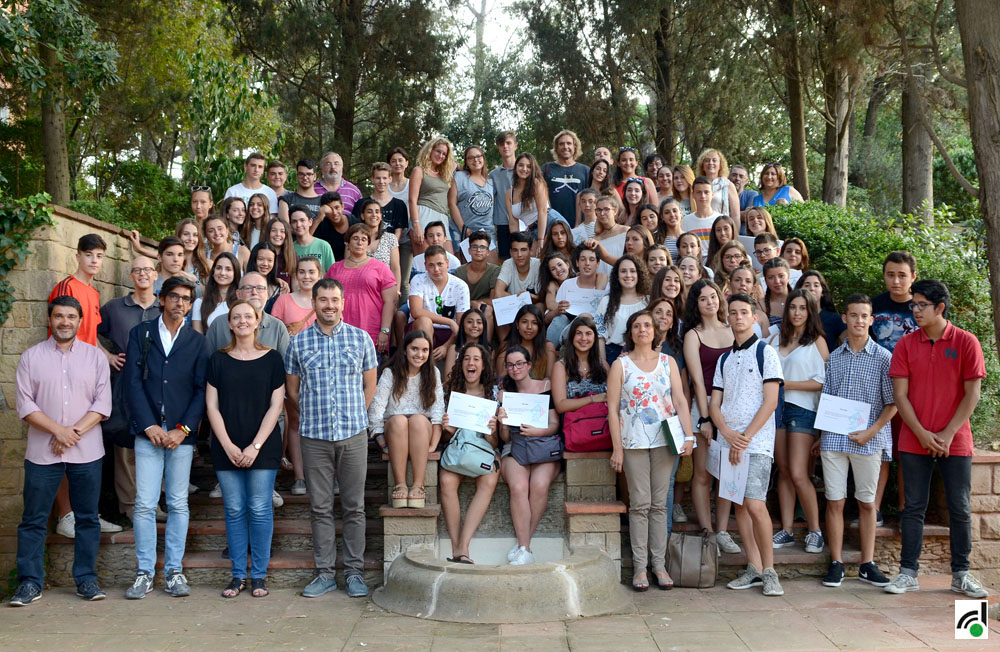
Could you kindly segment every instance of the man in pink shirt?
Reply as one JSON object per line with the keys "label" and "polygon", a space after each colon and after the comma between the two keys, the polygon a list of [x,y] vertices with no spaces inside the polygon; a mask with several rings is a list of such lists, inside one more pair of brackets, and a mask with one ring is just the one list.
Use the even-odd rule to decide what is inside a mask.
{"label": "man in pink shirt", "polygon": [[47,520],[64,474],[68,480],[71,505],[76,517],[75,551],[73,573],[78,595],[87,600],[101,600],[106,596],[97,583],[96,561],[100,539],[98,505],[104,449],[100,424],[111,412],[111,391],[107,359],[97,347],[76,339],[84,311],[80,302],[69,295],[52,299],[47,308],[51,337],[22,353],[16,372],[16,405],[19,417],[29,424],[26,446],[22,520],[18,528],[17,566],[19,574],[19,587],[10,601],[10,606],[25,606],[39,599],[44,578],[43,562]]}

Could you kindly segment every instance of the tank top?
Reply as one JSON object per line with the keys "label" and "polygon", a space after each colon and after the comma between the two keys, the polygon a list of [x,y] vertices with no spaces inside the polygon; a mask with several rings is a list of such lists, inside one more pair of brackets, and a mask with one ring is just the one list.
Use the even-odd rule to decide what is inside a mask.
{"label": "tank top", "polygon": [[654,369],[649,372],[643,371],[628,355],[621,358],[623,376],[619,410],[622,425],[621,434],[623,448],[632,450],[637,449],[649,449],[666,446],[666,440],[660,423],[675,414],[672,402],[668,356],[661,353]]}
{"label": "tank top", "polygon": [[715,373],[716,366],[719,359],[722,355],[731,349],[731,347],[717,348],[710,347],[704,344],[701,340],[700,334],[695,330],[696,335],[699,340],[699,359],[701,364],[705,390],[708,395],[710,395]]}
{"label": "tank top", "polygon": [[785,185],[781,187],[769,201],[765,202],[763,194],[759,193],[753,200],[753,206],[757,207],[767,205],[775,205],[779,200],[783,199],[791,204],[790,193],[790,186]]}
{"label": "tank top", "polygon": [[425,172],[421,181],[418,198],[418,205],[423,205],[445,215],[449,214],[448,202],[447,195],[451,184],[446,183],[439,177],[431,176]]}

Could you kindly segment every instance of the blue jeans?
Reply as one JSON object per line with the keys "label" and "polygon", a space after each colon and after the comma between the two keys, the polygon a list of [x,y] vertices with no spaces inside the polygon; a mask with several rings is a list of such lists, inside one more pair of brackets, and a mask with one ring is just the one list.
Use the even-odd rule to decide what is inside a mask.
{"label": "blue jeans", "polygon": [[220,470],[216,472],[222,492],[225,514],[227,543],[232,564],[232,574],[234,578],[243,579],[247,577],[247,552],[248,542],[251,552],[251,579],[266,579],[273,530],[273,514],[272,495],[277,469],[248,469],[244,470]]}
{"label": "blue jeans", "polygon": [[168,512],[165,534],[164,568],[166,572],[181,571],[189,522],[188,489],[194,445],[180,445],[172,450],[162,447],[155,447],[147,437],[140,435],[135,438],[136,498],[133,516],[134,535],[138,569],[153,575],[156,562],[157,535],[155,513],[163,480]]}
{"label": "blue jeans", "polygon": [[561,314],[553,318],[546,330],[546,339],[554,345],[558,349],[561,345],[563,333],[571,322],[571,317],[565,314]]}
{"label": "blue jeans", "polygon": [[968,571],[970,567],[969,557],[972,549],[970,496],[971,490],[971,456],[953,456],[937,458],[928,455],[900,452],[899,461],[903,479],[905,506],[900,515],[901,550],[900,573],[916,576],[919,568],[918,560],[921,553],[925,515],[929,500],[932,475],[936,463],[941,473],[949,516],[949,538],[951,558],[951,569],[953,573]]}
{"label": "blue jeans", "polygon": [[47,521],[63,476],[67,478],[72,509],[75,515],[74,561],[72,571],[76,585],[97,580],[96,564],[100,538],[100,526],[98,518],[98,502],[101,484],[103,458],[87,463],[59,463],[43,465],[24,460],[23,509],[22,520],[17,530],[18,540],[16,561],[19,583],[31,583],[41,591],[44,578],[44,546],[47,533]]}

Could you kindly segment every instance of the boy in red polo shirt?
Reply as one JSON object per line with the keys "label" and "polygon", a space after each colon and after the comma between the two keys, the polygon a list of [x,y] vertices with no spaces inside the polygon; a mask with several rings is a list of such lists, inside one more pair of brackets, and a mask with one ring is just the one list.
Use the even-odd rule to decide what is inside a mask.
{"label": "boy in red polo shirt", "polygon": [[970,497],[973,442],[969,420],[979,400],[982,380],[986,375],[981,344],[974,335],[955,326],[947,319],[950,297],[947,287],[938,280],[921,280],[912,285],[912,311],[919,330],[901,337],[894,350],[888,375],[893,379],[896,406],[903,422],[899,440],[900,467],[903,475],[905,504],[900,521],[902,546],[900,572],[884,590],[896,594],[919,590],[917,575],[922,542],[924,518],[929,498],[931,479],[935,463],[939,468],[943,479],[949,515],[952,591],[974,598],[984,598],[989,594],[970,573],[971,533]]}

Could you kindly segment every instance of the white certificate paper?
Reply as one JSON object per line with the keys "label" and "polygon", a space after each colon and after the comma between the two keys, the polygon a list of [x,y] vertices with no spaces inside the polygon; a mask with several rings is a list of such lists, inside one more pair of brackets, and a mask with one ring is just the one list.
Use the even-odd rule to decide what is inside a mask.
{"label": "white certificate paper", "polygon": [[846,435],[868,428],[871,406],[863,402],[839,397],[829,394],[822,394],[818,407],[814,427],[820,430]]}
{"label": "white certificate paper", "polygon": [[524,291],[520,294],[503,297],[498,297],[493,299],[493,307],[497,325],[501,326],[512,324],[518,311],[522,306],[531,304],[531,298],[529,292]]}
{"label": "white certificate paper", "polygon": [[507,415],[503,421],[505,425],[518,427],[526,425],[541,428],[548,428],[549,424],[548,415],[550,398],[546,395],[504,392],[501,403]]}
{"label": "white certificate paper", "polygon": [[722,454],[719,482],[719,497],[741,505],[743,504],[748,476],[750,454],[744,449],[739,465],[733,465],[729,460],[729,448],[720,446]]}
{"label": "white certificate paper", "polygon": [[457,428],[466,428],[476,432],[486,434],[490,434],[489,421],[496,414],[498,402],[461,393],[453,392],[450,397],[447,409],[448,425]]}
{"label": "white certificate paper", "polygon": [[597,304],[601,298],[607,294],[607,291],[598,289],[589,288],[567,287],[565,293],[565,299],[560,299],[557,292],[557,299],[569,301],[570,305],[566,312],[572,315],[580,315],[586,313],[593,314]]}
{"label": "white certificate paper", "polygon": [[714,439],[710,441],[706,463],[706,469],[709,474],[718,480],[720,476],[720,468],[722,449],[722,445],[716,440]]}

